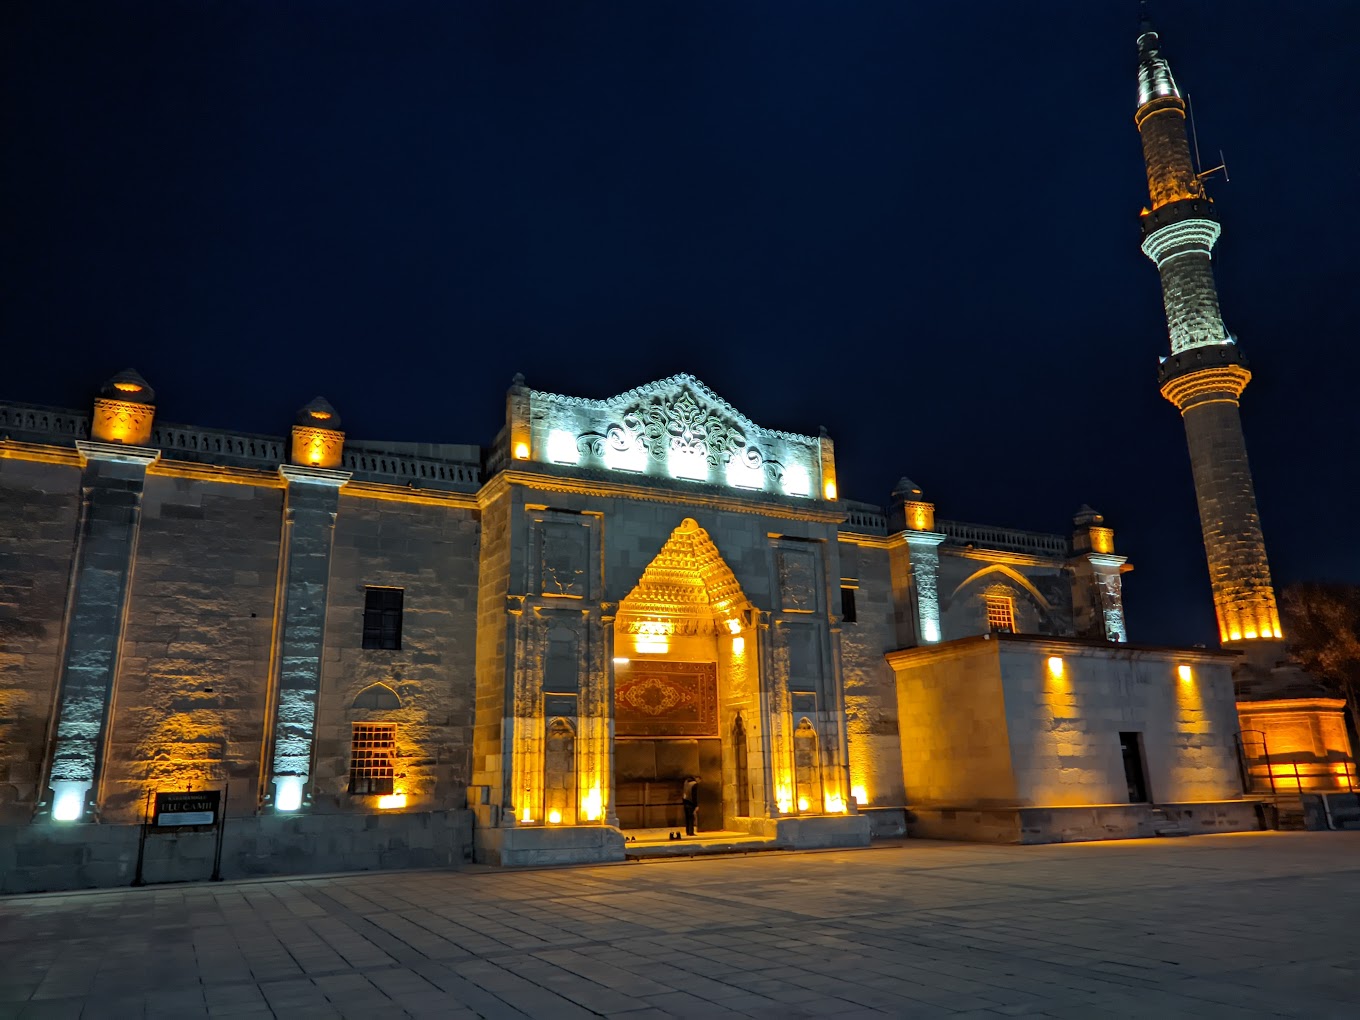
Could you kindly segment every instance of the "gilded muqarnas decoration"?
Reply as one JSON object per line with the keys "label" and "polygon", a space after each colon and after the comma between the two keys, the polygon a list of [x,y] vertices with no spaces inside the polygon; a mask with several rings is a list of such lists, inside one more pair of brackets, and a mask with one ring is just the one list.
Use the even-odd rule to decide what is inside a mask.
{"label": "gilded muqarnas decoration", "polygon": [[663,460],[671,454],[701,458],[711,467],[723,467],[738,457],[749,470],[766,472],[776,483],[782,478],[783,466],[778,460],[766,456],[757,446],[749,443],[744,433],[686,388],[674,397],[660,396],[634,404],[615,422],[608,424],[602,432],[585,432],[577,438],[577,447],[581,453],[602,458],[609,449],[620,454],[643,449],[651,457]]}

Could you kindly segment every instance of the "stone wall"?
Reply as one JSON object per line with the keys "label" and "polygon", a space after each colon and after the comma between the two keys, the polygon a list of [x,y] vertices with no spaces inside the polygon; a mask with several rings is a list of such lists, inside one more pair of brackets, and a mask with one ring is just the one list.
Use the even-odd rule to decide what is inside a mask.
{"label": "stone wall", "polygon": [[[1120,745],[1120,732],[1140,733],[1149,799],[1155,803],[1221,801],[1243,796],[1234,738],[1238,726],[1231,679],[1232,657],[1221,653],[1114,645],[1089,645],[1001,639],[999,666],[1004,683],[1006,716],[1019,806],[1062,806],[1124,803],[1129,797]],[[1062,676],[1055,676],[1047,665],[1050,657],[1062,658]],[[1177,673],[1181,665],[1189,666],[1191,679],[1183,681]]]}
{"label": "stone wall", "polygon": [[[880,545],[858,545],[843,540],[840,544],[843,583],[855,585],[856,621],[841,624],[841,651],[852,790],[861,790],[865,797],[859,808],[900,808],[905,802],[901,764],[902,756],[895,677],[883,656],[898,646],[890,551]],[[901,834],[901,813],[872,813],[876,835]]]}
{"label": "stone wall", "polygon": [[148,791],[216,787],[229,782],[232,810],[251,812],[258,806],[259,764],[264,734],[283,498],[282,489],[150,475],[144,491],[141,527],[126,609],[122,651],[110,719],[110,736],[103,780],[103,821],[140,822]]}
{"label": "stone wall", "polygon": [[998,664],[997,643],[975,640],[949,643],[921,650],[911,667],[896,667],[901,737],[903,775],[908,805],[980,806],[1013,804],[1016,794],[1015,779],[1012,773],[1006,710]]}
{"label": "stone wall", "polygon": [[[470,780],[475,687],[479,527],[476,511],[466,507],[353,497],[342,490],[332,553],[312,790],[315,811],[373,811],[375,798],[348,795],[352,723],[385,722],[397,724],[397,774],[394,788],[407,796],[409,808],[461,807]],[[368,586],[401,588],[404,592],[400,650],[363,649],[364,592]],[[373,684],[381,684],[401,701],[398,709],[355,707],[356,698]]]}
{"label": "stone wall", "polygon": [[34,811],[60,663],[62,632],[77,526],[80,472],[75,460],[68,466],[0,456],[0,590],[0,824],[27,820]]}
{"label": "stone wall", "polygon": [[[256,816],[227,819],[223,840],[222,877],[227,880],[269,876],[430,867],[457,868],[472,857],[472,818],[470,812],[456,810],[360,816],[328,815]],[[140,826],[129,824],[74,824],[44,823],[0,827],[0,894],[127,886],[135,879]],[[188,830],[179,833],[149,835],[145,843],[144,879],[147,884],[206,880],[212,875],[216,832]]]}

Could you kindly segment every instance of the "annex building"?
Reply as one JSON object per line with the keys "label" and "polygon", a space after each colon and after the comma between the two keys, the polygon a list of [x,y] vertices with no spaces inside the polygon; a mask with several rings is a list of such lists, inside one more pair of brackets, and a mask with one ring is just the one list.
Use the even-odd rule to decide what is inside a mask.
{"label": "annex building", "polygon": [[[160,423],[147,382],[129,371],[109,380],[89,413],[0,404],[0,627],[0,821],[14,874],[29,870],[77,885],[127,881],[149,795],[161,791],[227,788],[226,870],[241,874],[478,860],[506,865],[622,859],[628,838],[680,828],[683,780],[700,778],[699,829],[789,847],[859,845],[878,833],[1026,842],[1145,835],[1178,823],[1191,831],[1256,828],[1256,810],[1243,796],[1230,653],[1127,645],[1119,575],[1128,568],[1101,516],[1083,506],[1066,534],[1039,534],[944,520],[921,490],[904,478],[883,507],[842,498],[830,437],[767,431],[687,374],[598,401],[509,386],[504,426],[490,447],[352,441],[325,400],[304,407],[286,439]],[[200,865],[166,858],[170,874]]]}

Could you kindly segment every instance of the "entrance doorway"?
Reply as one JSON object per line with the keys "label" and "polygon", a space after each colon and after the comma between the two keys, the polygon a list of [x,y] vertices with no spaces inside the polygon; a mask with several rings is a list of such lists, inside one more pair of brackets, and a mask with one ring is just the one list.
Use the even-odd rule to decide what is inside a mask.
{"label": "entrance doorway", "polygon": [[696,835],[746,830],[753,806],[762,802],[763,791],[751,790],[751,780],[763,774],[758,729],[749,735],[747,729],[757,717],[759,678],[755,661],[754,612],[706,531],[687,518],[670,536],[617,610],[614,637],[614,803],[621,828],[654,831],[638,841],[685,829],[683,789],[690,776],[698,780]]}
{"label": "entrance doorway", "polygon": [[697,832],[723,830],[723,746],[718,727],[717,663],[711,662],[632,660],[616,664],[615,733],[615,789],[620,827],[627,829],[683,829],[685,821],[682,799],[684,785],[689,776],[699,779]]}

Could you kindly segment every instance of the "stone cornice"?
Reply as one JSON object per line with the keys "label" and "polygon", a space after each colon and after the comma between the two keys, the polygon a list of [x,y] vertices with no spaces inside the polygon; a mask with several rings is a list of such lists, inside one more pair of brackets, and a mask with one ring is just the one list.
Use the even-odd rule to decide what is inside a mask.
{"label": "stone cornice", "polygon": [[1107,657],[1125,659],[1158,658],[1189,664],[1211,664],[1230,665],[1241,660],[1241,654],[1237,651],[1109,642],[1082,638],[1071,638],[1041,635],[993,633],[886,652],[884,658],[893,668],[918,665],[924,662],[981,653],[993,648],[1000,650],[1008,646],[1027,646],[1039,655]]}
{"label": "stone cornice", "polygon": [[99,460],[148,466],[160,459],[161,451],[155,448],[98,442],[90,440],[78,440],[74,443],[83,461]]}
{"label": "stone cornice", "polygon": [[599,479],[585,479],[526,470],[506,469],[497,474],[483,486],[477,495],[478,504],[484,508],[501,495],[504,489],[516,486],[542,491],[567,493],[604,498],[620,498],[704,507],[710,509],[826,524],[839,524],[845,520],[844,510],[817,508],[836,505],[808,499],[806,508],[765,500],[736,498],[698,489],[690,491],[671,486],[630,484]]}
{"label": "stone cornice", "polygon": [[352,477],[352,472],[296,465],[280,465],[277,471],[287,484],[312,484],[337,488],[344,487]]}
{"label": "stone cornice", "polygon": [[84,459],[74,447],[61,447],[24,443],[12,440],[0,440],[0,458],[75,467],[79,469]]}

